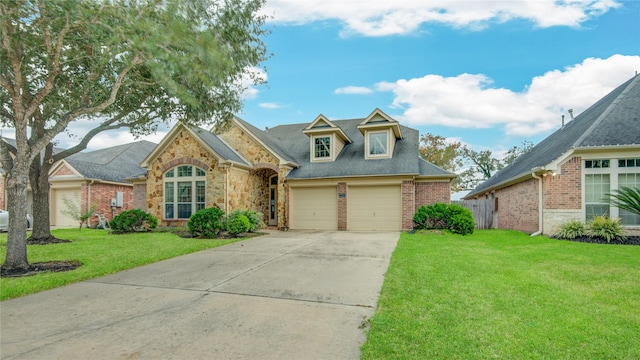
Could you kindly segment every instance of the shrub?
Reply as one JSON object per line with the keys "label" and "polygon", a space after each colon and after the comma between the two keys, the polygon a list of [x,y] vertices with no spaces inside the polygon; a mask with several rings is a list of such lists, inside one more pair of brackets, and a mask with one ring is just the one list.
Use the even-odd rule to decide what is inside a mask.
{"label": "shrub", "polygon": [[248,231],[251,232],[256,232],[265,226],[263,219],[264,213],[247,210],[235,210],[228,215],[226,221],[225,221],[228,232],[228,223],[235,218],[240,215],[244,215],[249,221],[250,225]]}
{"label": "shrub", "polygon": [[234,237],[241,233],[249,231],[250,225],[250,220],[244,215],[240,214],[232,219],[227,224],[227,229],[228,233]]}
{"label": "shrub", "polygon": [[157,218],[150,214],[138,209],[130,209],[122,212],[111,220],[110,225],[113,233],[125,233],[143,231],[155,228],[157,226],[158,222]]}
{"label": "shrub", "polygon": [[193,214],[192,214],[187,224],[190,232],[193,236],[197,236],[207,238],[215,238],[223,226],[222,218],[224,215],[224,210],[214,207],[203,209]]}
{"label": "shrub", "polygon": [[584,236],[587,232],[587,228],[583,222],[575,220],[577,221],[571,221],[561,224],[555,236],[556,237],[562,239],[566,239],[571,240],[580,237]]}
{"label": "shrub", "polygon": [[456,204],[449,204],[437,203],[432,205],[420,207],[414,216],[414,222],[417,229],[447,229],[455,233],[464,235],[473,233],[475,223],[471,211],[460,205]]}
{"label": "shrub", "polygon": [[588,229],[587,234],[592,237],[602,238],[609,242],[612,240],[625,240],[626,238],[625,234],[620,222],[620,219],[612,219],[605,216],[596,216],[588,223]]}

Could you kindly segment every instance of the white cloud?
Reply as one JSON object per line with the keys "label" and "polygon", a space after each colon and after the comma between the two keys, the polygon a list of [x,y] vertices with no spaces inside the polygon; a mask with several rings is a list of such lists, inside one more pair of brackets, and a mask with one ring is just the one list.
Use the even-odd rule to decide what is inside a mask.
{"label": "white cloud", "polygon": [[246,89],[243,94],[243,99],[253,99],[257,97],[259,90],[254,86],[255,82],[254,78],[255,79],[260,79],[266,82],[267,80],[267,73],[263,69],[256,67],[247,68],[247,69],[240,82],[240,86]]}
{"label": "white cloud", "polygon": [[356,86],[348,86],[346,87],[339,88],[334,91],[335,94],[354,94],[358,95],[369,94],[373,92],[374,91],[366,87]]}
{"label": "white cloud", "polygon": [[591,0],[573,1],[539,0],[484,1],[438,0],[423,1],[409,0],[381,0],[359,1],[325,0],[268,0],[263,11],[265,14],[273,17],[271,21],[280,23],[301,24],[335,19],[344,24],[343,36],[352,33],[368,36],[382,36],[411,33],[415,31],[424,23],[436,23],[445,24],[455,27],[465,27],[473,29],[481,29],[494,22],[500,23],[515,19],[529,20],[539,27],[562,26],[576,27],[591,18],[605,13],[611,9],[621,6],[617,0]]}
{"label": "white cloud", "polygon": [[277,103],[271,102],[267,102],[263,103],[260,103],[258,106],[265,109],[278,109],[286,107],[286,105],[282,105]]}
{"label": "white cloud", "polygon": [[427,75],[421,78],[403,79],[392,82],[381,82],[375,85],[377,90],[393,92],[394,96],[392,107],[402,109],[403,113],[400,119],[414,126],[425,125],[439,125],[466,128],[487,128],[503,125],[507,134],[514,135],[532,135],[546,132],[558,126],[562,114],[566,115],[568,109],[573,109],[576,116],[606,94],[633,76],[636,70],[640,68],[640,56],[615,55],[606,59],[588,58],[579,64],[567,67],[563,70],[553,70],[532,79],[531,84],[522,92],[515,92],[508,89],[491,87],[492,80],[481,74],[462,74],[455,77],[445,77],[437,75]]}

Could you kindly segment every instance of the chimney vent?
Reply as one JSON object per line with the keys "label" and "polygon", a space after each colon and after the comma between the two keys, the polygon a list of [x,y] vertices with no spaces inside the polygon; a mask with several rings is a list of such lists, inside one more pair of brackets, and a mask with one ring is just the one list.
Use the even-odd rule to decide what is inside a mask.
{"label": "chimney vent", "polygon": [[574,118],[573,113],[573,109],[569,109],[568,112],[570,115],[572,121]]}

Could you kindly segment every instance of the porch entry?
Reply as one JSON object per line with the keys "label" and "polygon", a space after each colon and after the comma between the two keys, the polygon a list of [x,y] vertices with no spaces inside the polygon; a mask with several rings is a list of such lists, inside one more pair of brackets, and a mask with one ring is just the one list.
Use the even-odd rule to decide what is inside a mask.
{"label": "porch entry", "polygon": [[268,221],[268,225],[276,225],[276,227],[278,223],[277,212],[277,195],[278,175],[274,175],[269,178],[269,202]]}

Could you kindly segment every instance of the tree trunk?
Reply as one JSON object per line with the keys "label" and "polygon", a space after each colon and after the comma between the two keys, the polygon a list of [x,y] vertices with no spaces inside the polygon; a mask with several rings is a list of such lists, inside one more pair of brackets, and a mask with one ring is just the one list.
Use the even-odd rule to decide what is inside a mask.
{"label": "tree trunk", "polygon": [[11,170],[7,175],[7,206],[9,213],[8,231],[6,257],[5,262],[2,266],[2,270],[13,270],[18,269],[26,271],[29,267],[27,256],[27,239],[26,235],[27,227],[27,198],[28,176],[28,166],[20,162],[16,162]]}
{"label": "tree trunk", "polygon": [[50,193],[49,178],[48,173],[52,166],[46,158],[43,161],[39,156],[34,159],[31,165],[29,173],[29,177],[32,190],[33,200],[33,230],[30,239],[42,242],[53,239],[50,229],[49,195]]}

